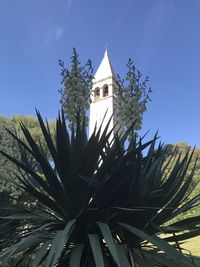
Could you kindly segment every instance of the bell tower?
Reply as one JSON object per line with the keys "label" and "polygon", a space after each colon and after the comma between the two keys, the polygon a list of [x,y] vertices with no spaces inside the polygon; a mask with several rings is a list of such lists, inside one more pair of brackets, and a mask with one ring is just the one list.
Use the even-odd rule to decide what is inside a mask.
{"label": "bell tower", "polygon": [[[98,128],[101,124],[103,119],[106,112],[106,115],[102,127],[102,131],[104,128],[113,114],[112,119],[110,123],[108,131],[111,130],[118,120],[117,117],[117,110],[116,112],[117,104],[118,90],[117,77],[114,71],[108,55],[107,48],[106,50],[103,59],[94,77],[91,95],[90,113],[89,132],[89,137],[93,133],[96,123]],[[118,128],[120,127],[116,127],[116,129]]]}

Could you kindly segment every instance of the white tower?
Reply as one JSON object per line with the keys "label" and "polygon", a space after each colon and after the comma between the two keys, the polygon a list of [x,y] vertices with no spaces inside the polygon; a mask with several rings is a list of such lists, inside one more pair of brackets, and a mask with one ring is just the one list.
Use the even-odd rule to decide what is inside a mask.
{"label": "white tower", "polygon": [[[113,114],[112,119],[110,123],[108,131],[111,130],[118,120],[117,117],[117,102],[118,92],[117,77],[114,71],[108,56],[108,52],[106,50],[102,61],[94,77],[92,90],[91,95],[90,113],[89,132],[89,136],[93,133],[95,125],[97,124],[97,129],[100,125],[106,112],[106,115],[102,127],[102,131]],[[120,129],[117,126],[116,129]],[[114,136],[112,135],[111,139]]]}

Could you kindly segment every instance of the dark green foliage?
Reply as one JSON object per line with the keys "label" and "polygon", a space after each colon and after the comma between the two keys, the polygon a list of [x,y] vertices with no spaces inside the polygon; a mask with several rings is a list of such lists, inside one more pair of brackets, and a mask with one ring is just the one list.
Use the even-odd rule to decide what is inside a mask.
{"label": "dark green foliage", "polygon": [[149,80],[147,76],[143,81],[141,72],[136,69],[132,60],[133,59],[129,59],[127,65],[128,71],[125,78],[125,81],[118,76],[119,88],[119,97],[118,102],[120,111],[119,114],[120,121],[123,123],[125,130],[129,129],[134,122],[134,126],[131,131],[130,136],[132,136],[136,131],[141,129],[142,124],[143,114],[146,110],[147,104],[150,100],[149,96],[151,92],[151,87],[148,88],[147,85]]}
{"label": "dark green foliage", "polygon": [[[44,152],[49,159],[50,155],[48,153],[48,149],[45,144],[39,124],[38,120],[36,118],[29,116],[25,116],[19,115],[15,117],[6,117],[0,116],[0,149],[13,156],[18,159],[22,158],[18,142],[13,138],[9,132],[15,133],[23,138],[23,135],[21,129],[21,123],[23,123],[30,131],[35,141],[43,146]],[[16,189],[16,186],[12,183],[10,183],[10,179],[12,179],[14,174],[18,172],[17,166],[11,162],[1,155],[0,156],[0,192],[5,191],[14,196],[18,197],[21,191]],[[31,164],[35,164],[35,167],[38,167],[38,171],[40,168],[35,160],[31,156],[27,154],[27,157],[29,157],[29,163],[31,160]],[[49,122],[49,126],[52,133],[53,134],[55,126],[55,122]]]}
{"label": "dark green foliage", "polygon": [[[195,147],[193,156],[191,162],[188,168],[187,173],[186,175],[189,176],[194,166],[196,166],[193,177],[193,179],[189,188],[189,191],[191,191],[191,196],[196,196],[194,195],[200,194],[200,149]],[[170,165],[169,164],[169,169],[171,169],[178,156],[182,157],[180,158],[182,159],[185,154],[190,150],[191,150],[191,146],[190,146],[186,143],[178,143],[174,145],[167,145],[167,149],[168,153],[166,153],[166,161],[171,157],[173,156],[173,159]],[[183,214],[182,213],[181,218],[185,218],[192,215],[200,215],[200,206],[198,205],[188,213],[187,214]],[[176,154],[177,155],[174,155],[174,151],[177,149],[178,150]]]}
{"label": "dark green foliage", "polygon": [[[13,129],[13,123],[12,119],[8,120],[4,117],[0,116],[0,149],[1,149],[19,159],[19,150],[17,142],[16,142],[6,130],[5,128]],[[18,193],[14,185],[10,183],[9,182],[10,177],[15,173],[17,169],[15,165],[11,162],[1,155],[0,156],[0,192],[4,191],[13,194],[18,195]]]}
{"label": "dark green foliage", "polygon": [[[125,136],[120,139],[116,136],[112,147],[108,142],[110,136],[106,128],[100,138],[100,129],[92,134],[91,138],[87,141],[84,121],[77,123],[76,132],[72,131],[70,137],[66,127],[64,114],[58,118],[56,128],[56,135],[54,139],[38,112],[38,117],[45,140],[53,161],[48,160],[42,149],[36,144],[27,128],[22,125],[22,130],[27,141],[28,146],[16,136],[15,140],[19,142],[22,154],[26,157],[25,151],[31,154],[41,167],[41,173],[35,171],[34,167],[26,161],[19,161],[1,150],[1,154],[20,168],[22,172],[16,176],[19,182],[19,186],[27,192],[26,205],[14,203],[6,209],[1,209],[0,238],[3,249],[0,253],[0,259],[12,258],[14,263],[21,259],[25,260],[28,256],[34,257],[30,266],[50,266],[91,267],[95,266],[152,267],[189,267],[194,266],[191,257],[184,255],[175,248],[176,241],[200,234],[200,222],[198,217],[189,220],[170,224],[171,220],[183,212],[189,211],[191,207],[199,203],[199,195],[185,203],[186,192],[192,180],[193,173],[185,177],[191,160],[189,151],[182,159],[178,159],[170,171],[170,175],[166,175],[165,150],[160,144],[156,150],[155,145],[157,137],[146,143],[142,144],[141,139],[137,144],[136,139],[132,140],[130,148],[124,149]],[[167,233],[170,238],[171,246],[164,234],[160,237],[159,233]],[[148,153],[144,157],[143,152],[148,148]]]}
{"label": "dark green foliage", "polygon": [[90,60],[83,66],[81,66],[78,53],[77,53],[76,49],[73,49],[73,55],[71,58],[71,70],[66,69],[63,61],[59,60],[59,64],[61,68],[61,72],[63,88],[59,91],[61,95],[60,102],[64,111],[65,118],[69,123],[70,129],[73,125],[76,127],[78,116],[81,121],[85,118],[86,127],[88,124],[88,118],[86,112],[89,108],[89,104],[90,92],[92,84],[92,80],[93,76],[92,75],[93,71]]}

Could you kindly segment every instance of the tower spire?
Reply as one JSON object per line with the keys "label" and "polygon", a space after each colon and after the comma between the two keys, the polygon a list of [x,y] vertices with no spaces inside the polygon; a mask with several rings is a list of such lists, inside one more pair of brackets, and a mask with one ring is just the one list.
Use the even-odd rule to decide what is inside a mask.
{"label": "tower spire", "polygon": [[116,75],[113,68],[109,58],[108,51],[108,46],[106,43],[105,49],[104,56],[98,69],[97,70],[95,75],[94,76],[94,82],[97,81],[110,77],[113,77],[115,80],[117,76]]}
{"label": "tower spire", "polygon": [[[108,129],[108,132],[111,131],[118,120],[117,113],[114,113],[118,104],[118,88],[117,77],[114,71],[108,55],[108,49],[106,44],[105,49],[104,56],[95,75],[93,80],[93,84],[91,92],[90,115],[89,131],[91,136],[95,128],[100,126],[102,124],[101,130],[104,130],[109,120],[111,119]],[[114,132],[110,138],[110,142],[115,134]],[[116,133],[118,131],[117,126],[115,129]],[[105,113],[106,115],[104,119]]]}

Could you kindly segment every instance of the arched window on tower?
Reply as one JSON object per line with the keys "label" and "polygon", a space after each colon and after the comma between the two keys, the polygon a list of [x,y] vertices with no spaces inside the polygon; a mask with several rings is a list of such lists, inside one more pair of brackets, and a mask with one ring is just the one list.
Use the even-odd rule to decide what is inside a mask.
{"label": "arched window on tower", "polygon": [[100,97],[100,90],[98,86],[96,89],[95,87],[94,94],[94,100],[98,100]]}
{"label": "arched window on tower", "polygon": [[103,88],[103,97],[109,96],[108,95],[109,93],[108,89],[108,85],[104,85]]}

